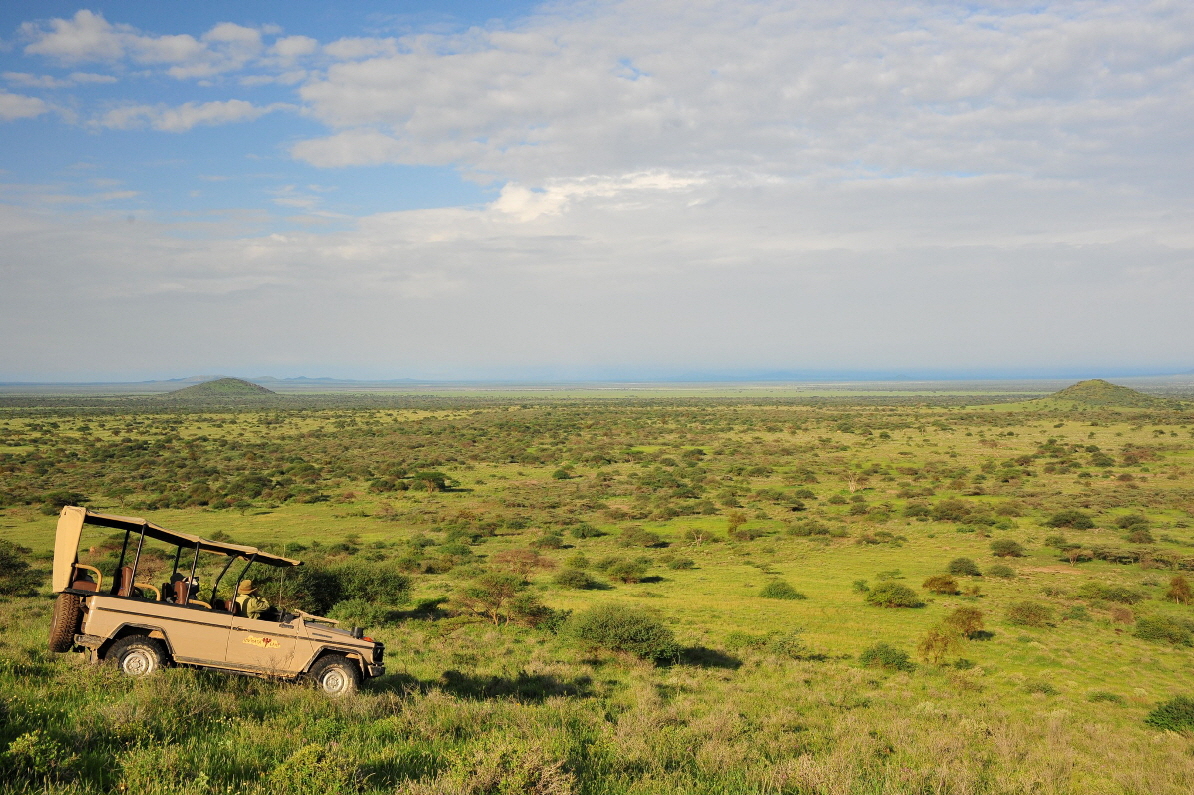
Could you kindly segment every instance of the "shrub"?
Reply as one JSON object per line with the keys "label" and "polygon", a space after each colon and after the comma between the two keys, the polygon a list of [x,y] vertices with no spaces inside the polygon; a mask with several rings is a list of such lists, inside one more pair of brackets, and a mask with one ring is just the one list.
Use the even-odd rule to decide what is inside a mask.
{"label": "shrub", "polygon": [[1028,680],[1024,686],[1027,693],[1034,694],[1039,694],[1051,696],[1058,695],[1058,689],[1050,683],[1042,680]]}
{"label": "shrub", "polygon": [[885,669],[885,670],[910,672],[915,670],[915,665],[906,652],[895,648],[884,642],[879,642],[868,647],[859,655],[859,661],[864,667]]}
{"label": "shrub", "polygon": [[901,584],[889,581],[880,583],[866,593],[865,599],[868,604],[888,608],[914,608],[923,607],[924,603],[913,590]]}
{"label": "shrub", "polygon": [[1067,527],[1081,530],[1094,528],[1093,519],[1088,515],[1076,509],[1059,511],[1044,522],[1047,526],[1056,528]]}
{"label": "shrub", "polygon": [[1151,711],[1144,720],[1145,724],[1158,729],[1179,732],[1185,732],[1194,730],[1194,698],[1183,696],[1177,696],[1160,704]]}
{"label": "shrub", "polygon": [[646,574],[648,565],[637,560],[619,559],[604,567],[604,571],[612,578],[628,584],[640,582]]}
{"label": "shrub", "polygon": [[947,570],[949,574],[961,576],[981,576],[981,572],[978,566],[972,559],[964,557],[959,557],[951,561],[948,565]]}
{"label": "shrub", "polygon": [[1139,527],[1133,528],[1131,532],[1127,534],[1126,539],[1129,543],[1147,544],[1151,544],[1155,542],[1155,538],[1147,528]]}
{"label": "shrub", "polygon": [[955,595],[960,593],[957,582],[953,577],[946,575],[934,575],[925,580],[921,587],[933,593],[947,595]]}
{"label": "shrub", "polygon": [[583,539],[599,537],[606,534],[597,528],[585,522],[582,522],[569,528],[569,532],[574,538]]}
{"label": "shrub", "polygon": [[855,579],[852,584],[852,590],[857,593],[866,593],[870,590],[867,579]]}
{"label": "shrub", "polygon": [[574,568],[569,568],[563,570],[554,577],[554,583],[565,588],[580,589],[591,589],[597,585],[597,581],[584,571]]}
{"label": "shrub", "polygon": [[990,544],[992,554],[997,557],[1020,557],[1024,556],[1025,550],[1018,542],[1010,539],[997,539]]}
{"label": "shrub", "polygon": [[608,604],[595,607],[573,618],[571,628],[572,635],[585,644],[613,651],[629,652],[641,658],[659,662],[675,661],[679,654],[679,647],[671,630],[654,616],[643,610],[621,605]]}
{"label": "shrub", "polygon": [[397,622],[400,614],[391,606],[372,602],[358,598],[339,601],[329,612],[328,616],[345,625],[365,628],[391,625]]}
{"label": "shrub", "polygon": [[25,557],[31,553],[30,549],[16,544],[6,539],[0,539],[0,596],[30,595],[42,581],[42,573],[32,569]]}
{"label": "shrub", "polygon": [[1153,615],[1155,616],[1144,616],[1138,619],[1134,635],[1142,639],[1170,643],[1174,645],[1187,646],[1192,645],[1192,636],[1194,636],[1194,622],[1174,618],[1167,616]]}
{"label": "shrub", "polygon": [[829,535],[830,531],[829,526],[822,522],[812,519],[806,519],[792,524],[787,531],[789,535],[800,537],[805,537],[823,535]]}
{"label": "shrub", "polygon": [[669,569],[676,570],[687,570],[695,568],[695,562],[691,558],[683,557],[677,557],[669,560],[665,564]]}
{"label": "shrub", "polygon": [[1087,700],[1094,703],[1107,703],[1122,704],[1126,701],[1122,696],[1106,691],[1092,691],[1087,695]]}
{"label": "shrub", "polygon": [[918,654],[924,662],[936,665],[941,663],[946,656],[959,650],[958,634],[947,627],[939,625],[929,629],[919,643],[917,647]]}
{"label": "shrub", "polygon": [[1169,587],[1164,595],[1166,599],[1185,605],[1189,605],[1194,599],[1194,594],[1188,581],[1183,575],[1177,575],[1170,580]]}
{"label": "shrub", "polygon": [[1053,618],[1053,611],[1049,606],[1035,601],[1025,600],[1011,604],[1008,608],[1006,614],[1006,620],[1012,625],[1035,627],[1044,627],[1049,625]]}
{"label": "shrub", "polygon": [[634,546],[649,547],[663,547],[667,546],[666,542],[657,534],[636,526],[632,526],[624,529],[618,540],[619,545],[626,547]]}
{"label": "shrub", "polygon": [[1082,584],[1076,591],[1077,596],[1088,599],[1095,599],[1130,604],[1134,604],[1145,599],[1143,594],[1122,586],[1111,586],[1092,581]]}
{"label": "shrub", "polygon": [[941,521],[964,522],[973,512],[971,506],[965,501],[958,499],[944,499],[935,504],[932,509],[932,515],[934,519]]}
{"label": "shrub", "polygon": [[559,549],[563,547],[563,541],[559,536],[551,534],[546,534],[531,541],[530,546],[537,549]]}
{"label": "shrub", "polygon": [[964,637],[971,638],[975,636],[984,629],[984,614],[980,609],[972,607],[959,607],[946,616],[943,622],[945,627]]}
{"label": "shrub", "polygon": [[1150,523],[1146,516],[1138,513],[1118,517],[1115,521],[1115,526],[1122,529],[1141,527],[1147,528]]}
{"label": "shrub", "polygon": [[808,648],[801,639],[802,629],[794,629],[786,632],[772,631],[762,636],[740,631],[731,632],[727,636],[725,645],[728,650],[734,652],[749,651],[772,654],[793,659],[821,659],[820,655]]}
{"label": "shrub", "polygon": [[987,576],[1005,579],[1010,579],[1016,576],[1016,571],[1009,566],[1002,564],[998,564],[989,567],[986,573]]}
{"label": "shrub", "polygon": [[772,579],[766,583],[760,591],[759,596],[764,598],[794,600],[800,600],[808,598],[782,579]]}

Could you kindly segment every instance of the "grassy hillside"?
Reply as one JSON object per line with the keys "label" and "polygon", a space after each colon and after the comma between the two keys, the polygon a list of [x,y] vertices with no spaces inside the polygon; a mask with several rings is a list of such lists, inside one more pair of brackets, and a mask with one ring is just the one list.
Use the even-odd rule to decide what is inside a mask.
{"label": "grassy hillside", "polygon": [[[399,568],[411,581],[404,603],[369,614],[370,633],[387,643],[390,673],[350,702],[328,702],[299,687],[183,670],[138,683],[45,651],[48,596],[9,597],[0,607],[2,791],[721,793],[763,792],[1189,792],[1194,785],[1194,739],[1145,724],[1156,705],[1194,690],[1194,608],[1168,597],[1175,577],[1194,579],[1194,416],[1175,410],[994,410],[978,407],[756,405],[725,400],[444,404],[412,409],[208,410],[201,414],[15,411],[0,420],[0,537],[25,546],[41,567],[52,544],[55,505],[68,499],[302,557],[314,568]],[[674,632],[681,654],[663,666],[578,640],[571,629],[585,611],[604,604],[627,605],[654,615]],[[507,607],[498,626],[471,611],[460,591],[527,559],[525,592],[554,613],[546,623]],[[927,642],[960,607],[980,611],[981,632],[949,635],[936,653]],[[923,607],[887,608],[868,605],[867,596],[892,585],[909,587]],[[960,558],[974,565],[941,594],[923,586]],[[84,539],[90,561],[111,566],[111,544],[98,532]],[[889,666],[868,665],[876,642],[908,655]],[[581,570],[596,587],[569,588],[562,574]],[[766,598],[778,579],[804,598]]]}
{"label": "grassy hillside", "polygon": [[245,396],[274,395],[273,391],[257,384],[237,378],[226,377],[193,385],[168,393],[167,397],[173,399],[193,399],[200,400],[210,398],[221,398]]}
{"label": "grassy hillside", "polygon": [[1156,408],[1165,406],[1166,400],[1144,394],[1135,390],[1100,379],[1090,379],[1075,384],[1053,394],[1050,398],[1057,401],[1068,401],[1085,406],[1097,407]]}

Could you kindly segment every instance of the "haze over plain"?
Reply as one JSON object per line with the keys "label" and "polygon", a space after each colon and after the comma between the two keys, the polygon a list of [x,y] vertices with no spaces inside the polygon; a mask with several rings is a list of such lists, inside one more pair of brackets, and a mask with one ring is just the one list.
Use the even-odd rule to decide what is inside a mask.
{"label": "haze over plain", "polygon": [[405,4],[213,3],[183,11],[140,2],[8,4],[0,13],[0,102],[1,380],[130,379],[221,372],[380,378],[559,378],[814,370],[1054,373],[1085,368],[1162,372],[1192,368],[1191,122],[1194,109],[1194,10],[1186,3],[683,3]]}

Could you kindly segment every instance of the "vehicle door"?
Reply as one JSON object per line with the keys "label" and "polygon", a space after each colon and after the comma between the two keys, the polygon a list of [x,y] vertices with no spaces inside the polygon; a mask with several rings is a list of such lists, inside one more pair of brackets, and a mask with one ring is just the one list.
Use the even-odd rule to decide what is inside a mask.
{"label": "vehicle door", "polygon": [[288,623],[248,618],[237,614],[232,618],[231,629],[228,635],[226,660],[230,666],[269,673],[288,674],[300,673],[310,655],[310,643],[300,632],[296,622]]}
{"label": "vehicle door", "polygon": [[140,619],[128,622],[159,626],[166,635],[176,661],[199,664],[224,662],[231,616],[199,606],[179,606],[173,604],[115,597],[109,597],[104,601],[119,602],[126,612],[139,614]]}

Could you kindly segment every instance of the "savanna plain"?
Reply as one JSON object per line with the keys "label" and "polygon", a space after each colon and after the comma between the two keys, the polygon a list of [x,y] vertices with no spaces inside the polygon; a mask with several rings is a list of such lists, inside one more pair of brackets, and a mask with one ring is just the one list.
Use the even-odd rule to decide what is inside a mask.
{"label": "savanna plain", "polygon": [[[986,396],[785,398],[268,395],[183,401],[159,397],[10,399],[0,408],[0,792],[89,793],[1000,793],[1190,793],[1194,782],[1194,406],[1173,399],[1120,405],[1107,401]],[[387,672],[350,698],[329,699],[301,685],[173,667],[139,681],[46,646],[52,603],[48,572],[57,512],[68,503],[149,520],[169,528],[256,546],[305,561],[304,567],[259,581],[269,600],[330,615],[385,642]],[[110,572],[122,539],[89,527],[82,560]],[[150,547],[142,564],[170,571],[167,552]]]}

